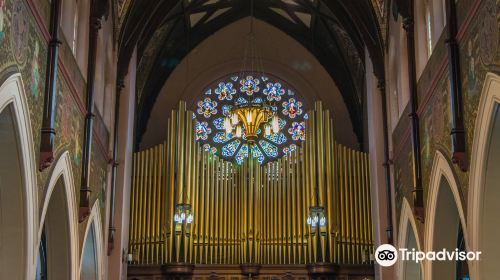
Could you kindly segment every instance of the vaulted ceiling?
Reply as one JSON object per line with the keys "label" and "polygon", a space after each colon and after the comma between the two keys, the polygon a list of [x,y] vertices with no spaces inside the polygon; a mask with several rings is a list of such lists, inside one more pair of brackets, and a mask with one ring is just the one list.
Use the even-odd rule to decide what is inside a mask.
{"label": "vaulted ceiling", "polygon": [[137,57],[139,68],[137,80],[139,103],[138,102],[137,136],[139,140],[144,132],[152,108],[160,90],[176,67],[190,51],[220,29],[238,20],[251,15],[281,30],[291,36],[313,54],[334,80],[341,93],[350,115],[358,140],[362,143],[365,79],[365,48],[367,49],[374,66],[375,75],[383,80],[383,43],[376,11],[369,0],[184,0],[180,1],[164,0],[151,1],[130,0],[121,28],[119,42],[119,79],[125,76],[133,51],[137,46]]}

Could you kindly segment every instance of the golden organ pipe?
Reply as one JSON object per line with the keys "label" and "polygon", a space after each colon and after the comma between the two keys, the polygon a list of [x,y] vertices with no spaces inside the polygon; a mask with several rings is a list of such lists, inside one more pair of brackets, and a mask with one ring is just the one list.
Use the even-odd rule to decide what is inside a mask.
{"label": "golden organ pipe", "polygon": [[[221,258],[221,263],[226,263],[227,253],[226,248],[227,250],[227,229],[228,231],[227,224],[227,209],[226,205],[222,206],[222,243],[221,254],[222,260]],[[224,186],[223,193],[222,191],[223,197],[222,204],[227,204],[227,195],[228,191],[227,186],[227,181],[228,183],[227,176],[228,162],[224,162],[223,184]]]}
{"label": "golden organ pipe", "polygon": [[135,213],[137,208],[136,204],[137,184],[136,179],[137,181],[137,153],[133,154],[133,177],[132,184],[133,182],[131,193],[131,199],[130,206],[131,212],[130,216],[129,243],[129,253],[130,253],[134,254],[135,250],[135,242],[136,244],[135,235],[136,220]]}
{"label": "golden organ pipe", "polygon": [[173,218],[175,206],[175,170],[177,162],[175,157],[176,153],[176,133],[174,132],[176,128],[176,112],[172,111],[168,132],[169,144],[169,154],[168,158],[170,163],[169,168],[168,199],[169,202],[168,207],[167,218],[169,222],[167,226],[169,234],[168,251],[167,258],[168,256],[168,262],[174,262],[173,256],[174,250],[175,230]]}
{"label": "golden organ pipe", "polygon": [[141,220],[142,198],[143,191],[142,186],[142,153],[137,153],[137,188],[137,196],[136,200],[137,205],[136,214],[136,231],[135,238],[136,246],[135,244],[136,253],[136,257],[135,263],[140,263],[141,249]]}
{"label": "golden organ pipe", "polygon": [[354,164],[352,158],[352,150],[348,149],[349,175],[349,184],[348,188],[349,200],[348,199],[349,205],[348,211],[349,213],[348,219],[349,231],[349,235],[350,257],[350,264],[354,263],[354,245],[353,241],[354,229],[353,217],[354,218],[353,212],[354,206],[353,196],[354,178]]}
{"label": "golden organ pipe", "polygon": [[[370,244],[373,244],[373,232],[372,221],[372,217],[370,213],[368,216],[368,219],[370,227]],[[366,167],[367,165],[366,171],[367,169],[367,174],[370,174],[369,173],[369,164],[367,160],[366,162]],[[368,209],[371,209],[371,200],[368,200]],[[368,194],[369,192],[368,183],[366,187],[368,190]],[[373,248],[372,246],[372,251],[371,251],[373,254]]]}
{"label": "golden organ pipe", "polygon": [[153,250],[153,238],[152,234],[153,230],[152,215],[153,210],[152,203],[153,199],[155,172],[153,164],[154,160],[154,147],[149,149],[149,161],[148,168],[149,172],[148,177],[148,187],[147,210],[147,235],[146,233],[147,240],[146,247],[147,245],[146,262],[147,264],[151,264],[151,254]]}
{"label": "golden organ pipe", "polygon": [[340,159],[339,164],[340,170],[339,174],[341,174],[340,182],[339,186],[340,191],[339,195],[340,207],[340,226],[341,230],[340,233],[340,237],[342,257],[342,263],[346,263],[347,254],[346,241],[346,237],[345,214],[345,201],[346,203],[345,194],[345,189],[347,174],[346,170],[345,151],[345,147],[339,146],[339,151]]}
{"label": "golden organ pipe", "polygon": [[328,261],[332,262],[333,258],[333,245],[332,226],[334,221],[332,213],[332,179],[335,173],[332,169],[332,161],[333,155],[331,149],[331,144],[330,142],[333,137],[331,130],[330,120],[329,116],[329,112],[327,109],[324,114],[325,122],[325,140],[326,166],[326,194],[326,198],[325,213],[327,221],[326,230],[326,236],[328,240]]}
{"label": "golden organ pipe", "polygon": [[141,216],[141,245],[140,264],[145,263],[145,260],[144,255],[146,251],[146,211],[145,211],[147,203],[147,173],[148,151],[146,150],[143,154],[144,157],[143,160],[142,185],[143,191],[141,199],[142,199]]}
{"label": "golden organ pipe", "polygon": [[218,159],[217,162],[216,183],[215,204],[215,210],[214,214],[215,220],[215,232],[214,255],[215,263],[218,264],[220,255],[219,253],[220,241],[220,200],[221,202],[220,195],[221,195],[220,188],[221,181],[220,179],[222,171],[222,161]]}
{"label": "golden organ pipe", "polygon": [[148,149],[146,153],[147,155],[147,173],[146,179],[147,177],[146,190],[147,188],[145,199],[145,227],[144,231],[145,243],[145,250],[144,259],[146,264],[149,264],[150,241],[150,210],[151,206],[150,203],[151,189],[152,181],[151,183],[152,176],[152,172],[151,168],[152,164],[152,156],[151,149]]}
{"label": "golden organ pipe", "polygon": [[142,195],[143,191],[142,186],[142,153],[137,153],[137,187],[136,185],[137,191],[136,199],[137,209],[134,211],[136,212],[135,239],[136,244],[135,247],[136,257],[135,263],[140,263],[141,245],[141,217],[142,199]]}
{"label": "golden organ pipe", "polygon": [[156,221],[155,217],[156,211],[156,191],[158,166],[155,163],[157,160],[158,145],[152,148],[152,163],[151,167],[152,171],[152,180],[150,202],[151,207],[150,218],[150,231],[151,229],[150,238],[150,244],[151,250],[149,258],[150,258],[150,263],[154,263],[154,258],[156,243],[155,232],[156,234]]}
{"label": "golden organ pipe", "polygon": [[353,209],[353,219],[354,227],[353,225],[354,233],[354,241],[353,241],[355,248],[355,263],[359,263],[360,257],[361,257],[360,253],[359,230],[360,225],[359,223],[360,221],[358,216],[359,212],[359,206],[360,208],[359,201],[359,181],[361,174],[360,175],[358,151],[352,150],[354,164],[353,197],[354,202]]}
{"label": "golden organ pipe", "polygon": [[364,217],[365,223],[364,236],[364,240],[366,244],[368,244],[367,248],[365,249],[369,250],[370,248],[369,232],[371,229],[371,225],[369,225],[369,221],[368,219],[370,214],[369,201],[369,199],[370,195],[368,187],[369,185],[368,181],[367,168],[366,162],[367,164],[367,155],[365,155],[363,159],[363,168],[364,172],[363,173],[364,175],[363,186],[362,186],[364,194]]}
{"label": "golden organ pipe", "polygon": [[[289,152],[285,157],[261,166],[251,157],[240,166],[235,166],[202,149],[195,139],[192,112],[185,109],[185,103],[180,103],[178,111],[173,111],[168,124],[166,142],[133,155],[133,183],[131,193],[130,236],[129,247],[132,253],[138,256],[134,262],[141,264],[160,264],[173,262],[235,264],[242,263],[303,264],[321,261],[340,263],[360,263],[367,260],[367,254],[373,252],[373,238],[368,171],[368,156],[334,143],[333,124],[328,110],[323,110],[321,103],[316,103],[316,110],[306,122],[306,141],[294,151]],[[177,225],[173,223],[174,208],[177,203],[191,204],[194,221],[190,224]],[[305,223],[311,206],[320,206],[324,208],[328,225],[311,228]]]}
{"label": "golden organ pipe", "polygon": [[215,222],[214,212],[215,202],[215,183],[214,185],[217,169],[217,165],[218,161],[214,158],[212,166],[212,168],[210,176],[210,200],[209,198],[210,204],[209,222],[210,228],[209,238],[210,262],[208,263],[213,264],[214,262],[214,250]]}

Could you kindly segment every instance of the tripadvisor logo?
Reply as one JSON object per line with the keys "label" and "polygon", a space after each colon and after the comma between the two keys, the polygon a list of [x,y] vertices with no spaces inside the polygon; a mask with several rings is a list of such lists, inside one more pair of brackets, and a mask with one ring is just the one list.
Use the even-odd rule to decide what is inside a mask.
{"label": "tripadvisor logo", "polygon": [[404,261],[411,261],[419,263],[425,260],[432,261],[478,261],[482,252],[468,252],[457,249],[450,251],[443,249],[439,251],[423,252],[412,249],[400,248],[399,251],[393,246],[389,244],[383,244],[376,249],[375,256],[375,260],[380,266],[387,267],[394,265],[397,262],[398,258]]}
{"label": "tripadvisor logo", "polygon": [[389,244],[384,244],[380,246],[376,249],[375,255],[375,259],[378,264],[384,267],[388,267],[394,265],[396,262],[398,258],[398,253],[395,247]]}

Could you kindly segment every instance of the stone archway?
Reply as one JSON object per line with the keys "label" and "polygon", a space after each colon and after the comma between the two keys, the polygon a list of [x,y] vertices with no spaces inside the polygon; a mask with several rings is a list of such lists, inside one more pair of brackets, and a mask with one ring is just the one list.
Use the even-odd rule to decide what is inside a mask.
{"label": "stone archway", "polygon": [[[411,207],[407,200],[404,197],[403,204],[400,216],[397,244],[397,248],[403,248],[421,250],[420,240],[415,219],[412,212]],[[397,273],[398,279],[407,280],[418,280],[422,279],[423,271],[423,266],[413,262],[403,261],[399,258],[396,264],[397,268]]]}
{"label": "stone archway", "polygon": [[0,155],[0,213],[0,279],[32,279],[35,271],[35,240],[37,224],[37,218],[36,179],[32,137],[31,132],[31,124],[20,73],[16,73],[8,77],[0,87]]}
{"label": "stone archway", "polygon": [[49,180],[42,210],[42,214],[40,224],[41,225],[38,235],[40,241],[43,231],[45,231],[47,254],[47,272],[49,279],[78,279],[78,227],[77,220],[75,188],[73,181],[69,152],[64,152],[56,162]]}
{"label": "stone archway", "polygon": [[[464,212],[459,188],[452,169],[449,163],[441,152],[437,151],[434,158],[426,209],[427,220],[425,226],[425,237],[424,252],[444,250],[454,251],[457,247],[460,229],[465,233],[464,235],[466,246],[468,246],[467,230]],[[450,261],[445,261],[441,262],[425,262],[426,279],[450,279],[455,280],[457,263]]]}
{"label": "stone archway", "polygon": [[500,218],[498,214],[500,210],[500,204],[497,200],[500,196],[500,189],[498,185],[500,178],[500,136],[500,76],[488,72],[481,95],[476,123],[471,158],[471,171],[469,185],[468,209],[469,233],[471,237],[470,247],[471,251],[482,251],[481,262],[472,262],[470,266],[472,279],[500,279],[500,272],[497,268],[500,264],[500,244],[497,239],[500,234]]}

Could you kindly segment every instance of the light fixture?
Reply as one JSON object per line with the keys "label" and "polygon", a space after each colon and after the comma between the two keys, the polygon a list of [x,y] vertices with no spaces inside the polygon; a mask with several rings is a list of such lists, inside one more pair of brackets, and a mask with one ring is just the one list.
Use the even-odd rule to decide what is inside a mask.
{"label": "light fixture", "polygon": [[[260,130],[264,132],[266,136],[270,136],[271,132],[278,133],[280,129],[280,125],[279,120],[275,113],[272,109],[274,105],[265,100],[261,100],[256,99],[246,102],[239,102],[236,100],[229,113],[224,120],[224,129],[227,134],[233,134],[238,138],[245,136],[247,141],[250,146],[256,143]],[[239,76],[246,77],[247,81],[252,81],[255,73],[261,72],[263,77],[264,69],[254,69],[254,66],[262,68],[262,62],[258,55],[256,40],[253,24],[253,0],[251,0],[250,30],[247,36],[242,64],[242,71]],[[246,93],[250,96],[253,95],[253,88]],[[251,66],[250,72],[246,72],[247,66]]]}
{"label": "light fixture", "polygon": [[275,133],[279,132],[279,122],[277,116],[274,115],[273,112],[268,104],[263,104],[255,102],[249,102],[251,103],[240,105],[236,105],[230,112],[229,116],[225,117],[224,122],[224,126],[226,133],[232,133],[233,129],[235,130],[235,136],[239,138],[243,137],[243,130],[249,144],[252,145],[257,141],[259,130],[263,124],[263,129],[266,135],[270,135],[271,129]]}
{"label": "light fixture", "polygon": [[314,228],[318,226],[318,225],[321,227],[326,226],[326,218],[323,207],[310,207],[309,210],[308,216],[306,221],[308,225]]}
{"label": "light fixture", "polygon": [[174,222],[177,224],[183,224],[183,223],[187,224],[191,224],[193,220],[193,216],[191,212],[191,205],[189,204],[176,204],[175,207]]}

